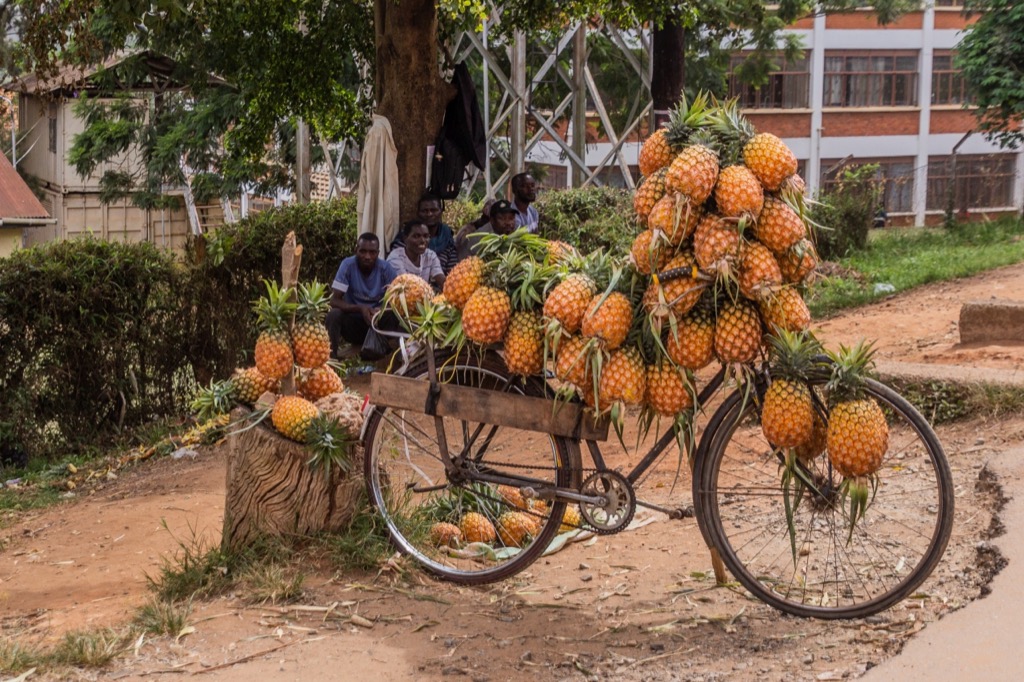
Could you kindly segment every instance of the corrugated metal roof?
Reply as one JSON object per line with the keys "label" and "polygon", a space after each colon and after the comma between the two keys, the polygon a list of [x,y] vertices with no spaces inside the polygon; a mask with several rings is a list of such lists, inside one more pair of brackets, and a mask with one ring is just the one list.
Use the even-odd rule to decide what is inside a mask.
{"label": "corrugated metal roof", "polygon": [[0,154],[0,221],[16,223],[18,219],[46,219],[50,217],[42,204],[11,164],[5,155]]}

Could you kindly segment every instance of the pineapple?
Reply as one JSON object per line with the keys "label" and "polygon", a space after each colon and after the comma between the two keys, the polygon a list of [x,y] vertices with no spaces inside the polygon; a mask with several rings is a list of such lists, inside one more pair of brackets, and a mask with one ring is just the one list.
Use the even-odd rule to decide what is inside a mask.
{"label": "pineapple", "polygon": [[649,228],[663,232],[671,245],[678,246],[692,235],[703,214],[701,208],[685,201],[676,201],[676,195],[667,194],[657,203],[648,218],[647,224]]}
{"label": "pineapple", "polygon": [[824,452],[826,447],[827,430],[824,421],[815,409],[811,438],[804,443],[795,447],[793,451],[797,459],[806,464],[811,462]]}
{"label": "pineapple", "polygon": [[834,362],[832,376],[828,384],[829,394],[829,413],[826,437],[828,456],[833,466],[844,478],[842,489],[850,501],[850,540],[856,523],[862,518],[870,502],[871,490],[877,487],[877,473],[881,466],[888,447],[888,426],[883,411],[874,399],[863,394],[863,382],[872,361],[872,345],[862,341],[853,348],[840,346],[840,352],[831,354]]}
{"label": "pineapple", "polygon": [[506,547],[521,547],[528,543],[529,539],[537,531],[537,525],[530,516],[522,512],[506,511],[497,518],[496,529],[498,537]]}
{"label": "pineapple", "polygon": [[666,191],[665,179],[669,169],[664,168],[645,178],[634,194],[634,210],[642,222],[646,222],[649,215],[658,201],[665,195]]}
{"label": "pineapple", "polygon": [[714,356],[714,340],[715,320],[711,310],[707,305],[699,304],[678,322],[676,333],[669,333],[666,348],[667,353],[672,362],[686,369],[696,371],[710,364]]}
{"label": "pineapple", "polygon": [[672,110],[669,121],[664,128],[657,130],[649,136],[642,146],[639,154],[638,163],[641,174],[646,177],[670,164],[682,144],[684,144],[694,129],[704,125],[708,115],[708,96],[701,92],[691,103],[687,103],[684,95],[676,108]]}
{"label": "pineapple", "polygon": [[762,338],[761,321],[753,304],[744,300],[734,302],[728,301],[720,308],[716,323],[714,339],[714,351],[719,360],[724,364],[747,363],[755,359],[761,346]]}
{"label": "pineapple", "polygon": [[430,541],[435,545],[441,547],[458,547],[461,543],[462,537],[462,533],[459,527],[449,522],[435,522],[431,527],[429,533]]}
{"label": "pineapple", "polygon": [[468,339],[480,344],[496,343],[504,338],[511,316],[511,305],[509,297],[505,292],[486,286],[480,286],[472,295],[464,306],[462,316],[463,331]]}
{"label": "pineapple", "polygon": [[558,240],[551,240],[547,242],[547,257],[546,259],[549,264],[557,264],[565,261],[576,253],[575,248],[570,244],[566,242]]}
{"label": "pineapple", "polygon": [[796,174],[798,163],[796,156],[781,139],[772,133],[764,132],[754,135],[744,147],[742,152],[744,163],[758,179],[765,189],[772,191],[777,191],[786,179]]}
{"label": "pineapple", "polygon": [[574,505],[566,507],[562,517],[562,521],[558,531],[560,533],[567,533],[581,528],[583,524],[583,520],[578,506]]}
{"label": "pineapple", "polygon": [[299,372],[296,381],[296,390],[300,396],[314,402],[333,393],[339,393],[345,389],[340,376],[327,364],[306,372]]}
{"label": "pineapple", "polygon": [[449,304],[461,310],[475,291],[483,282],[485,266],[483,259],[476,256],[471,256],[459,262],[446,277],[442,293]]}
{"label": "pineapple", "polygon": [[459,529],[465,542],[470,543],[492,543],[498,538],[493,524],[483,514],[476,512],[468,512],[462,518],[459,524]]}
{"label": "pineapple", "polygon": [[599,404],[604,405],[620,402],[626,405],[640,405],[644,398],[646,386],[646,375],[643,361],[633,347],[614,351],[604,365],[601,371],[598,393]]}
{"label": "pineapple", "polygon": [[695,261],[692,254],[684,252],[671,259],[647,288],[643,298],[643,304],[656,329],[660,329],[662,321],[683,316],[698,302],[706,284],[696,273]]}
{"label": "pineapple", "polygon": [[250,405],[254,405],[261,395],[266,392],[276,392],[279,388],[280,381],[265,376],[255,366],[243,369],[237,368],[232,378],[235,396],[240,402]]}
{"label": "pineapple", "polygon": [[558,327],[565,333],[574,334],[579,330],[589,302],[596,292],[596,285],[590,277],[581,273],[574,273],[569,275],[549,292],[545,300],[543,311],[544,316],[558,323]]}
{"label": "pineapple", "polygon": [[290,300],[292,292],[289,288],[281,289],[276,283],[268,280],[265,284],[267,289],[267,296],[261,298],[255,303],[254,308],[257,315],[260,332],[255,348],[255,365],[263,375],[272,379],[281,379],[291,372],[294,362],[290,338],[287,329],[292,315],[296,309],[296,304]]}
{"label": "pineapple", "polygon": [[812,438],[816,414],[810,388],[806,382],[807,376],[812,366],[814,355],[821,349],[815,339],[809,335],[781,331],[778,335],[771,338],[772,352],[772,380],[764,396],[761,415],[762,429],[766,438],[777,448],[794,448],[809,442]]}
{"label": "pineapple", "polygon": [[674,155],[667,137],[665,128],[661,128],[652,133],[644,142],[641,147],[638,160],[639,169],[642,176],[647,177],[670,163]]}
{"label": "pineapple", "polygon": [[751,223],[756,221],[762,210],[764,202],[764,190],[756,177],[747,167],[740,165],[732,165],[722,169],[718,176],[718,180],[714,190],[715,201],[719,212],[724,217],[737,218]]}
{"label": "pineapple", "polygon": [[779,266],[785,282],[796,284],[804,282],[811,273],[817,268],[818,256],[814,247],[810,240],[802,239],[778,257]]}
{"label": "pineapple", "polygon": [[585,391],[590,383],[590,367],[587,341],[580,336],[570,336],[562,341],[558,346],[555,367],[555,374],[558,379],[571,383]]}
{"label": "pineapple", "polygon": [[668,250],[669,245],[664,234],[653,229],[647,229],[640,233],[634,240],[631,248],[630,259],[637,271],[645,275],[649,275],[653,272],[662,268],[668,259]]}
{"label": "pineapple", "polygon": [[693,387],[683,370],[667,362],[662,362],[656,365],[648,366],[646,372],[646,390],[645,403],[658,414],[673,418],[693,407]]}
{"label": "pineapple", "polygon": [[785,330],[791,332],[801,332],[809,329],[811,321],[811,314],[799,291],[791,286],[784,286],[763,297],[758,301],[759,309],[766,328],[771,334],[778,330]]}
{"label": "pineapple", "polygon": [[629,300],[624,294],[617,292],[612,292],[605,295],[596,295],[592,300],[583,319],[581,328],[583,337],[588,338],[597,338],[602,340],[606,349],[610,351],[619,348],[626,339],[633,320],[633,313],[632,306]]}
{"label": "pineapple", "polygon": [[519,488],[508,485],[497,485],[497,492],[506,503],[518,510],[524,511],[528,510],[532,507],[523,496]]}
{"label": "pineapple", "polygon": [[510,373],[520,375],[531,375],[540,373],[543,366],[543,331],[539,315],[532,311],[518,311],[512,315],[504,341],[505,359],[506,365]]}
{"label": "pineapple", "polygon": [[307,368],[320,367],[330,359],[330,340],[324,322],[329,298],[326,294],[326,286],[315,281],[310,284],[299,284],[297,290],[297,304],[295,314],[295,323],[292,330],[291,339],[295,362],[299,367]]}
{"label": "pineapple", "polygon": [[775,254],[783,254],[807,235],[806,228],[800,217],[785,201],[768,195],[764,201],[764,206],[758,219],[753,228],[753,232],[757,239]]}
{"label": "pineapple", "polygon": [[741,248],[741,256],[739,266],[738,281],[739,289],[743,296],[753,300],[758,300],[771,295],[772,291],[781,286],[782,282],[782,275],[778,264],[773,254],[762,244],[755,242],[744,242]]}
{"label": "pineapple", "polygon": [[664,180],[666,191],[683,195],[693,205],[701,205],[712,195],[719,172],[718,154],[712,149],[713,143],[709,138],[699,133],[693,137],[694,143],[683,149],[670,165]]}
{"label": "pineapple", "polygon": [[418,275],[410,273],[404,273],[399,275],[389,284],[384,297],[384,305],[395,312],[401,320],[407,321],[418,312],[420,306],[431,300],[434,295],[433,289],[423,278]]}
{"label": "pineapple", "polygon": [[279,397],[275,403],[271,413],[271,418],[274,428],[285,437],[304,444],[307,439],[307,432],[314,419],[318,416],[319,411],[313,403],[301,397],[289,395]]}
{"label": "pineapple", "polygon": [[710,273],[717,273],[727,277],[735,268],[735,263],[739,259],[741,243],[742,243],[739,226],[729,223],[719,216],[712,214],[706,214],[697,227],[694,237],[694,255],[700,268]]}

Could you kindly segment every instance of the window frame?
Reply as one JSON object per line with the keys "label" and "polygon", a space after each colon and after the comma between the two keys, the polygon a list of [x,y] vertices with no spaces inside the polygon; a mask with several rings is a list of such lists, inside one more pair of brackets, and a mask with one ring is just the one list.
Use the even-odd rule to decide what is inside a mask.
{"label": "window frame", "polygon": [[[826,108],[918,107],[918,83],[920,76],[920,50],[826,50],[823,79],[822,106]],[[857,69],[851,60],[891,60],[891,67],[883,69]],[[916,61],[913,70],[896,68],[900,59],[912,58]],[[842,69],[830,71],[830,61],[843,60]],[[900,92],[904,93],[904,98],[899,97]]]}
{"label": "window frame", "polygon": [[783,60],[780,54],[780,68],[768,74],[768,82],[757,88],[741,82],[735,73],[735,68],[747,58],[747,53],[741,52],[731,54],[727,78],[728,98],[737,97],[740,107],[744,109],[787,110],[800,110],[810,108],[811,79],[810,62],[810,52],[804,51],[802,59],[792,61]]}
{"label": "window frame", "polygon": [[[822,159],[820,164],[822,171],[820,186],[823,191],[827,191],[836,184],[843,170],[866,165],[878,164],[878,170],[874,179],[882,186],[881,207],[887,214],[911,214],[915,211],[913,207],[916,158],[909,156],[889,157],[855,158],[843,164],[827,178],[824,172],[841,161],[837,159]],[[896,174],[897,166],[905,166],[904,172]]]}
{"label": "window frame", "polygon": [[[962,72],[954,67],[955,50],[936,50],[933,54],[932,66],[931,101],[932,105],[962,105],[971,103],[971,99],[965,82],[962,76]],[[937,93],[940,86],[950,94],[941,101]],[[948,60],[948,66],[940,69],[937,65],[938,60]]]}
{"label": "window frame", "polygon": [[[959,211],[963,207],[976,210],[1013,208],[1017,153],[1002,153],[998,154],[956,155],[957,165],[954,204],[954,210]],[[926,190],[926,211],[941,211],[946,210],[948,186],[952,176],[952,156],[930,156],[928,163],[928,178]]]}

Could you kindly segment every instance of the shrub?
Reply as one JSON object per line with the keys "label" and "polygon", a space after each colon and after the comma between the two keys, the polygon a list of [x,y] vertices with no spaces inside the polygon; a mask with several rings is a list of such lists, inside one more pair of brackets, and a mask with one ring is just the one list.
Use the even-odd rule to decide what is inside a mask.
{"label": "shrub", "polygon": [[880,201],[882,188],[875,178],[878,168],[877,164],[868,164],[845,169],[837,184],[833,188],[819,196],[811,214],[812,221],[821,227],[817,231],[817,245],[822,258],[834,260],[864,248]]}
{"label": "shrub", "polygon": [[585,253],[601,247],[618,254],[628,253],[634,237],[637,232],[632,206],[632,194],[629,190],[601,187],[546,191],[540,195],[536,204],[540,215],[540,231],[545,237],[569,242]]}

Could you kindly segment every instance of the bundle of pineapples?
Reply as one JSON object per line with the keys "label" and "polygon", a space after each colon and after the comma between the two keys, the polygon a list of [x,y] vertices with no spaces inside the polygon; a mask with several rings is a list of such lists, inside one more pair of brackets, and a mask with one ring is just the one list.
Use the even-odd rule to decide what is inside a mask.
{"label": "bundle of pineapples", "polygon": [[[358,436],[361,427],[360,398],[344,392],[344,385],[338,373],[330,364],[330,341],[324,322],[329,300],[326,286],[318,282],[300,283],[293,289],[266,281],[267,294],[253,304],[260,332],[255,347],[255,366],[237,369],[229,380],[212,384],[210,388],[201,391],[193,406],[202,415],[226,413],[235,402],[258,408],[252,412],[252,419],[260,420],[269,414],[272,425],[281,435],[291,440],[309,445],[317,452],[323,450],[329,459],[335,459],[342,444]],[[283,385],[294,385],[295,393],[280,394]]]}

